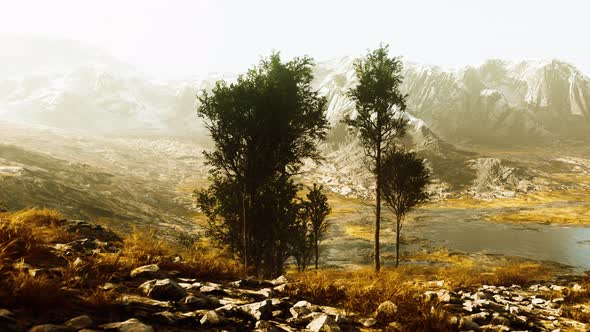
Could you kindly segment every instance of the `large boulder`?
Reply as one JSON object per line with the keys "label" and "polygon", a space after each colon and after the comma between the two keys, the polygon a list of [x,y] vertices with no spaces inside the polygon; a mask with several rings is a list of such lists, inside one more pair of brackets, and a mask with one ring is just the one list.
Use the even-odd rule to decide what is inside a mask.
{"label": "large boulder", "polygon": [[178,301],[182,299],[186,296],[186,290],[173,280],[169,279],[163,279],[159,280],[151,280],[146,282],[139,286],[139,288],[144,294],[153,299],[159,300]]}

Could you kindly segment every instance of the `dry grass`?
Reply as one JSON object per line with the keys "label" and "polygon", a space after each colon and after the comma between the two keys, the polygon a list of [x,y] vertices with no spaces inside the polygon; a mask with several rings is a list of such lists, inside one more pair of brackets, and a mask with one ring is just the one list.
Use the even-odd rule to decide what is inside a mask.
{"label": "dry grass", "polygon": [[381,302],[389,300],[397,304],[399,308],[396,320],[409,331],[442,331],[452,329],[447,320],[447,316],[441,308],[423,302],[421,295],[429,288],[427,281],[444,280],[444,288],[451,290],[470,289],[486,284],[503,285],[509,286],[515,284],[525,285],[548,280],[557,272],[555,268],[536,263],[503,259],[482,258],[450,253],[444,249],[430,253],[415,253],[408,260],[429,261],[430,265],[405,265],[398,268],[386,268],[377,274],[371,269],[354,271],[324,270],[301,273],[293,273],[289,276],[297,281],[289,288],[290,296],[306,298],[312,302],[327,305],[340,306],[365,316],[372,314]]}
{"label": "dry grass", "polygon": [[526,222],[533,222],[567,224],[590,224],[590,215],[588,212],[590,209],[590,201],[588,205],[580,206],[574,206],[554,208],[538,207],[519,211],[512,213],[503,213],[489,216],[488,219],[492,221],[503,222],[517,222],[521,223]]}
{"label": "dry grass", "polygon": [[342,307],[350,311],[358,313],[364,316],[370,316],[381,302],[389,300],[398,305],[398,311],[395,318],[407,331],[445,331],[452,330],[445,313],[442,309],[423,302],[420,295],[422,294],[421,287],[415,281],[412,276],[405,273],[405,269],[391,270],[385,270],[378,274],[368,270],[348,271],[324,270],[317,272],[308,272],[291,276],[297,280],[295,284],[289,287],[289,295],[296,297],[303,297],[314,303]]}
{"label": "dry grass", "polygon": [[[100,253],[89,256],[83,256],[78,259],[57,256],[49,248],[49,244],[69,242],[76,239],[76,234],[67,233],[60,225],[64,224],[63,216],[56,211],[44,209],[33,209],[12,214],[6,213],[0,214],[0,303],[15,309],[20,309],[34,313],[45,312],[50,315],[53,310],[65,310],[79,305],[98,310],[113,307],[115,291],[104,291],[100,286],[107,282],[120,282],[127,279],[131,270],[142,265],[155,263],[165,270],[176,270],[189,277],[210,278],[218,279],[233,278],[243,275],[243,270],[238,263],[213,250],[181,248],[158,238],[152,233],[146,233],[135,230],[125,237],[120,250],[115,253]],[[52,272],[42,271],[34,275],[26,268],[21,269],[16,267],[15,262],[24,267],[30,264],[36,267],[52,267]],[[185,258],[175,261],[175,256],[179,253]]]}

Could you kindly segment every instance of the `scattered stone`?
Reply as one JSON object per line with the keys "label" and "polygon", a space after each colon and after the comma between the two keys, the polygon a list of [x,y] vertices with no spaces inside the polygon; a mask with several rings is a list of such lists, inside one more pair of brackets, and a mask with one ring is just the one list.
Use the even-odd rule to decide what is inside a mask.
{"label": "scattered stone", "polygon": [[218,299],[204,295],[194,296],[196,295],[187,295],[182,301],[183,304],[190,305],[192,308],[201,309],[207,308],[212,309],[219,306],[220,302]]}
{"label": "scattered stone", "polygon": [[459,329],[464,330],[469,330],[478,331],[481,329],[479,325],[475,322],[468,318],[468,316],[461,318],[459,324]]}
{"label": "scattered stone", "polygon": [[269,282],[272,284],[276,286],[282,285],[287,283],[288,281],[286,277],[282,275],[277,278]]}
{"label": "scattered stone", "polygon": [[86,315],[82,315],[71,319],[65,322],[63,325],[74,328],[77,330],[84,329],[91,327],[93,325],[93,321],[90,317]]}
{"label": "scattered stone", "polygon": [[393,302],[389,301],[385,301],[380,304],[376,310],[374,315],[377,321],[382,324],[388,323],[394,321],[397,311],[397,307]]}
{"label": "scattered stone", "polygon": [[143,323],[135,318],[134,318],[121,322],[117,322],[101,325],[100,327],[106,331],[112,330],[120,332],[154,332],[152,327]]}
{"label": "scattered stone", "polygon": [[17,327],[17,323],[13,313],[11,311],[4,309],[0,309],[0,330],[3,331],[10,332],[14,332],[18,331]]}
{"label": "scattered stone", "polygon": [[200,292],[204,294],[221,295],[226,295],[227,293],[222,287],[221,285],[212,283],[208,283],[205,285],[200,287]]}
{"label": "scattered stone", "polygon": [[221,320],[219,316],[215,311],[211,310],[209,311],[208,311],[201,317],[200,322],[202,325],[211,326],[215,326],[220,324]]}
{"label": "scattered stone", "polygon": [[296,319],[300,317],[311,313],[312,312],[311,308],[312,306],[309,302],[305,301],[299,301],[289,309],[289,311],[293,317],[294,318]]}
{"label": "scattered stone", "polygon": [[256,320],[268,320],[272,318],[273,306],[271,300],[264,300],[264,301],[248,304],[243,305],[239,308]]}
{"label": "scattered stone", "polygon": [[30,329],[30,332],[75,332],[76,330],[74,328],[62,325],[46,324],[42,324],[44,325],[39,325],[35,326]]}
{"label": "scattered stone", "polygon": [[360,323],[365,327],[369,328],[374,326],[379,322],[374,318],[363,318],[359,320],[359,324]]}
{"label": "scattered stone", "polygon": [[160,273],[158,273],[160,270],[158,265],[156,264],[150,264],[133,269],[130,274],[131,277],[142,278],[155,278],[159,277]]}
{"label": "scattered stone", "polygon": [[337,332],[342,331],[338,325],[332,317],[326,314],[322,314],[311,321],[306,327],[309,330],[313,332]]}
{"label": "scattered stone", "polygon": [[283,329],[274,324],[274,323],[266,321],[257,321],[255,325],[255,327],[254,331],[259,332],[284,332],[287,331]]}
{"label": "scattered stone", "polygon": [[163,279],[161,280],[151,280],[146,282],[139,286],[139,289],[146,295],[151,298],[158,300],[165,300],[176,301],[180,300],[186,296],[186,292],[184,288],[183,288],[174,281],[170,279]]}

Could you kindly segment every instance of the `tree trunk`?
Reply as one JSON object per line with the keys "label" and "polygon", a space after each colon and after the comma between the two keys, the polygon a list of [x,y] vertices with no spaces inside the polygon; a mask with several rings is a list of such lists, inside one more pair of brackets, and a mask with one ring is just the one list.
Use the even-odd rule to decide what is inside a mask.
{"label": "tree trunk", "polygon": [[401,221],[399,217],[397,217],[396,220],[396,262],[395,267],[397,268],[399,265],[399,256],[400,238],[400,225]]}
{"label": "tree trunk", "polygon": [[318,266],[319,250],[319,241],[316,240],[315,247],[315,269],[318,270]]}
{"label": "tree trunk", "polygon": [[248,269],[248,265],[247,244],[247,232],[246,211],[246,202],[245,193],[245,189],[242,195],[242,204],[243,232],[244,262],[244,267],[247,273]]}
{"label": "tree trunk", "polygon": [[375,271],[378,272],[380,271],[380,226],[381,204],[381,152],[380,141],[379,143],[376,159],[376,199],[375,222],[375,234],[374,253],[374,257]]}

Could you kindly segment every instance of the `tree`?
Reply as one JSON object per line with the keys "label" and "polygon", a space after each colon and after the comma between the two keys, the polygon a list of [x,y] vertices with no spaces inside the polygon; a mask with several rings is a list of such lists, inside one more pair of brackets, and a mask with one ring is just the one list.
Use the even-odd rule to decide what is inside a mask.
{"label": "tree", "polygon": [[235,254],[244,261],[246,266],[253,266],[256,275],[261,270],[266,275],[276,275],[282,268],[288,248],[289,233],[296,222],[297,187],[290,178],[298,173],[304,158],[320,159],[316,144],[325,137],[328,123],[325,117],[326,100],[311,88],[313,62],[309,57],[296,58],[288,62],[282,62],[278,53],[274,53],[237,79],[236,83],[217,82],[211,92],[203,91],[198,98],[199,103],[198,112],[215,143],[213,151],[204,153],[214,183],[210,188],[196,193],[197,199],[203,211],[207,211],[211,232],[218,234],[216,238],[221,244],[232,246]]}
{"label": "tree", "polygon": [[347,117],[344,122],[358,132],[359,137],[365,153],[367,167],[374,174],[376,183],[375,196],[375,233],[374,256],[375,269],[378,273],[380,267],[379,239],[380,235],[381,203],[382,171],[382,156],[384,152],[390,150],[395,146],[395,142],[405,134],[407,122],[402,115],[406,108],[406,95],[402,94],[399,88],[403,79],[401,74],[402,68],[401,60],[395,57],[389,58],[387,46],[382,46],[375,50],[368,52],[365,59],[360,59],[355,62],[354,67],[358,80],[358,85],[348,90],[348,95],[356,104],[356,117]]}
{"label": "tree", "polygon": [[311,232],[310,231],[312,245],[315,255],[315,269],[318,270],[319,250],[319,246],[328,226],[328,222],[325,217],[330,214],[331,209],[328,203],[327,196],[322,192],[323,186],[318,186],[314,183],[307,196],[307,202],[305,202],[306,210],[306,215],[309,221]]}
{"label": "tree", "polygon": [[384,199],[387,205],[394,213],[396,217],[396,268],[399,264],[399,258],[400,236],[404,219],[407,213],[413,208],[419,204],[424,202],[428,199],[428,195],[425,190],[426,186],[429,182],[429,172],[424,163],[424,160],[416,156],[415,152],[408,152],[395,149],[387,152],[384,156],[382,167],[382,190]]}

